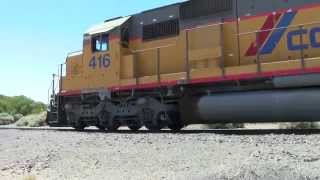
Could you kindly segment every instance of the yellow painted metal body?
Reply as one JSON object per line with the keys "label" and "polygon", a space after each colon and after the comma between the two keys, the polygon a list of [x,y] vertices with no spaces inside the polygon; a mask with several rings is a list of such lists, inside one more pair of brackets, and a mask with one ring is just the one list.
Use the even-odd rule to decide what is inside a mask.
{"label": "yellow painted metal body", "polygon": [[[92,43],[90,37],[85,37],[83,49],[83,53],[76,56],[68,57],[67,62],[67,74],[63,81],[63,91],[96,90],[108,88],[115,89],[125,87],[135,87],[153,84],[169,84],[187,80],[189,70],[190,81],[194,81],[219,78],[271,72],[278,72],[290,70],[298,70],[304,68],[311,68],[320,67],[320,48],[315,48],[310,46],[310,38],[309,33],[312,28],[320,27],[320,18],[319,14],[320,6],[311,7],[297,10],[297,13],[282,35],[274,50],[268,54],[254,55],[248,56],[246,53],[251,44],[257,42],[257,31],[261,33],[261,29],[267,18],[271,16],[276,16],[271,13],[255,17],[246,17],[238,21],[232,21],[181,30],[178,36],[158,39],[149,41],[144,41],[140,38],[131,39],[128,47],[124,47],[121,42],[119,37],[110,37],[109,42],[110,50],[103,52],[92,52]],[[302,35],[302,40],[304,44],[308,44],[308,48],[301,51],[292,51],[288,50],[288,38],[287,34],[292,31],[299,30],[299,28],[307,29],[307,33]],[[90,68],[90,62],[93,56],[97,57],[105,55],[111,58],[111,64],[106,68]],[[300,43],[300,36],[292,36],[292,43],[296,45]],[[315,36],[316,42],[320,42],[320,32]],[[283,11],[278,19],[283,18],[287,12]],[[278,29],[272,29],[269,34],[274,33]],[[239,23],[239,34],[236,28]],[[260,45],[264,46],[268,39]],[[304,64],[300,60],[304,57]],[[260,60],[260,68],[257,67]]]}

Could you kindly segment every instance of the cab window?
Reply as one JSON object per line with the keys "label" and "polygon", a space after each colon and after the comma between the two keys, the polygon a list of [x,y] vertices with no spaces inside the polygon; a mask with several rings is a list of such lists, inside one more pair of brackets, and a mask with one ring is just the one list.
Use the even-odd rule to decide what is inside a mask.
{"label": "cab window", "polygon": [[99,35],[92,38],[92,50],[93,52],[97,52],[108,51],[109,49],[109,35],[107,34],[101,34],[103,35]]}

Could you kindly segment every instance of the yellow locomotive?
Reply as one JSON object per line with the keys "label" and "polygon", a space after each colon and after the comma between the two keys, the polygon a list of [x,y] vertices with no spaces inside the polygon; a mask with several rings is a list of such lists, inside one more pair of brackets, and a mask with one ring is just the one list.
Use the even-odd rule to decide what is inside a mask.
{"label": "yellow locomotive", "polygon": [[71,126],[80,130],[88,126],[96,126],[101,129],[116,130],[121,126],[127,126],[134,131],[144,126],[151,130],[159,130],[166,127],[176,131],[190,124],[224,123],[235,122],[271,122],[294,121],[317,121],[320,114],[316,108],[320,103],[320,92],[317,88],[320,84],[320,15],[316,12],[320,10],[319,0],[274,0],[270,1],[252,0],[191,0],[146,11],[129,16],[111,19],[89,29],[84,35],[83,50],[69,54],[66,61],[66,75],[60,77],[59,92],[53,93],[48,114],[48,124],[52,126]]}

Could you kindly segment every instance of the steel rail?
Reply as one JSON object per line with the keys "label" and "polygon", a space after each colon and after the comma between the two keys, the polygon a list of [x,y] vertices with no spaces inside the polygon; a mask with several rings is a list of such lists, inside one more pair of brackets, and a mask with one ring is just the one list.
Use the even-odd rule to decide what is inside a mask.
{"label": "steel rail", "polygon": [[0,131],[7,130],[30,131],[45,131],[68,132],[91,133],[115,134],[212,134],[235,135],[259,135],[278,134],[299,135],[320,134],[320,129],[210,129],[206,130],[196,129],[188,129],[177,132],[169,130],[163,130],[154,132],[146,130],[142,130],[138,131],[137,132],[125,129],[120,130],[115,132],[106,131],[102,131],[97,129],[86,129],[82,131],[77,131],[72,128],[66,128],[44,127],[40,127],[36,128],[28,127],[1,127],[0,125]]}

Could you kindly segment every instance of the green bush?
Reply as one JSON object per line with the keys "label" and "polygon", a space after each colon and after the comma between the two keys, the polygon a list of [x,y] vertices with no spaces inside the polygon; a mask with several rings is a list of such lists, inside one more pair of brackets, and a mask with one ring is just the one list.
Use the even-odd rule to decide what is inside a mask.
{"label": "green bush", "polygon": [[12,115],[19,114],[26,115],[38,113],[45,111],[46,107],[45,104],[31,100],[31,99],[24,96],[9,97],[1,95],[0,96],[0,113],[8,113]]}
{"label": "green bush", "polygon": [[14,123],[15,121],[13,116],[7,113],[0,113],[0,125],[6,125]]}
{"label": "green bush", "polygon": [[20,127],[24,126],[31,127],[38,127],[45,126],[46,124],[46,119],[47,113],[45,112],[41,112],[43,113],[29,115],[22,117],[18,122],[17,120],[16,125]]}

